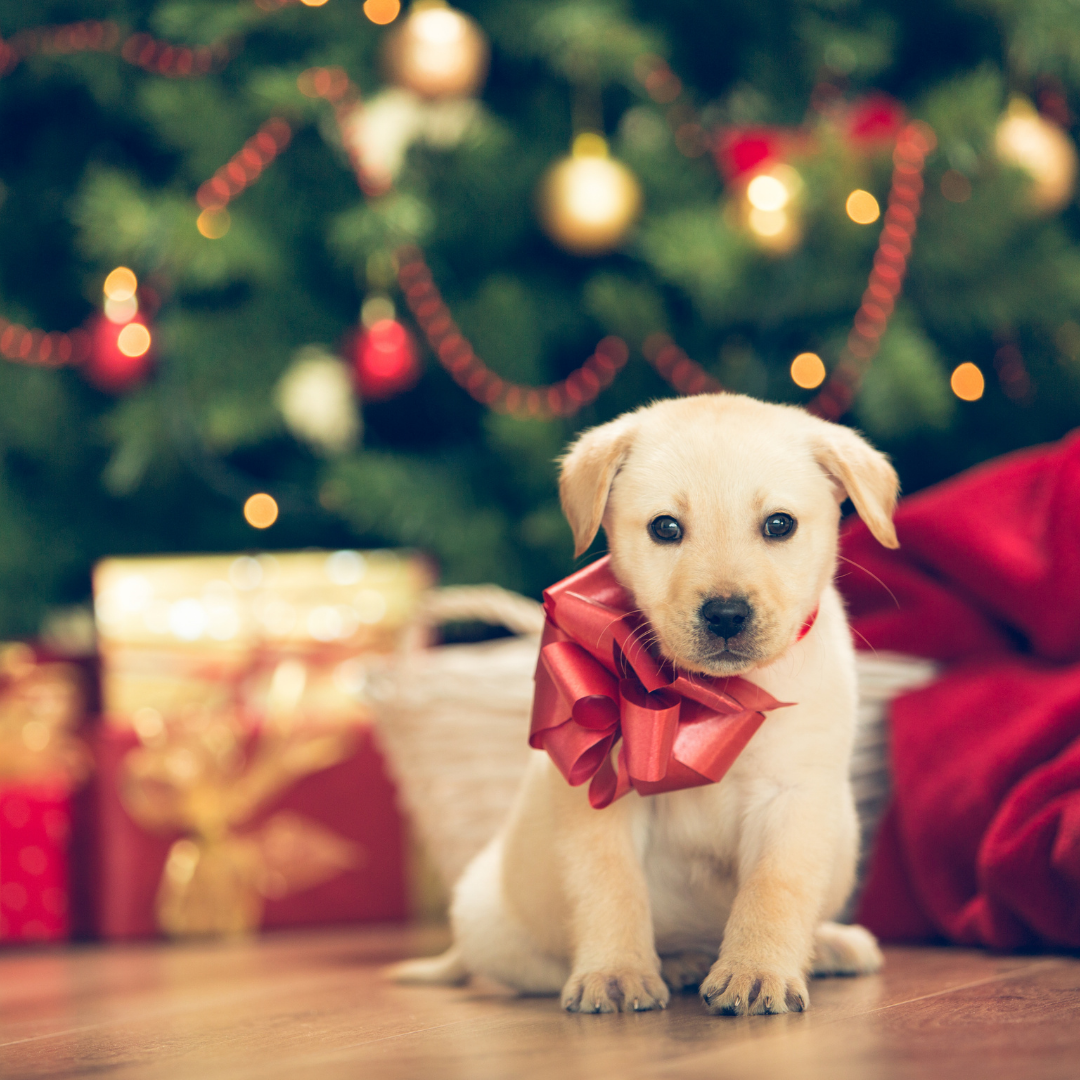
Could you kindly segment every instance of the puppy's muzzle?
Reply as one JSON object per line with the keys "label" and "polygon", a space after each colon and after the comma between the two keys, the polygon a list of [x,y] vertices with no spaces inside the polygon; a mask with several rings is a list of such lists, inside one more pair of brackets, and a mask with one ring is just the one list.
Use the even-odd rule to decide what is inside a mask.
{"label": "puppy's muzzle", "polygon": [[744,597],[711,598],[702,604],[699,614],[708,631],[717,638],[727,639],[735,637],[748,628],[752,620],[753,610]]}

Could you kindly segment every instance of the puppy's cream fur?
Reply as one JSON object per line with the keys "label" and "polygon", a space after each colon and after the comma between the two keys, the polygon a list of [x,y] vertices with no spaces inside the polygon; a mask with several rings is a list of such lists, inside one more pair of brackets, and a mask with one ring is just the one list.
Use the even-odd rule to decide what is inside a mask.
{"label": "puppy's cream fur", "polygon": [[[586,787],[570,788],[545,753],[534,753],[510,820],[467,870],[455,889],[452,911],[454,946],[442,957],[399,965],[394,974],[403,981],[460,983],[471,973],[487,974],[525,993],[559,993],[570,1011],[599,1012],[663,1007],[673,987],[699,985],[706,1006],[715,1013],[781,1013],[808,1005],[806,975],[872,972],[881,965],[881,954],[868,931],[827,921],[841,909],[853,884],[858,832],[848,773],[856,706],[853,647],[843,608],[834,586],[840,501],[847,495],[881,544],[897,546],[891,519],[897,495],[897,477],[886,459],[851,430],[813,418],[801,410],[727,394],[663,401],[586,432],[562,461],[561,497],[580,555],[604,525],[616,575],[651,622],[658,650],[687,671],[745,676],[780,700],[798,704],[771,712],[725,778],[717,784],[645,798],[632,793],[602,811],[590,808]],[[746,597],[754,613],[744,633],[718,642],[698,614],[704,600]],[[659,515],[673,515],[684,528],[679,544],[659,544],[650,536],[649,523]],[[763,536],[764,518],[782,511],[797,519],[795,532],[781,541]],[[820,613],[809,635],[797,642],[798,629],[816,608]]]}

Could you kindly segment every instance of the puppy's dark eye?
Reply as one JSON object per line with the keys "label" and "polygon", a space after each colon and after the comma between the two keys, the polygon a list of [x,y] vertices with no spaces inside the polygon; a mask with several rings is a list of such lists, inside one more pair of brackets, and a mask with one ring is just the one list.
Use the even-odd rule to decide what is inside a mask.
{"label": "puppy's dark eye", "polygon": [[763,527],[763,533],[768,538],[783,538],[792,534],[796,527],[796,521],[791,515],[784,513],[776,513],[768,516],[765,520]]}
{"label": "puppy's dark eye", "polygon": [[669,515],[660,515],[650,523],[649,530],[653,538],[660,543],[673,543],[682,539],[682,528],[678,521]]}

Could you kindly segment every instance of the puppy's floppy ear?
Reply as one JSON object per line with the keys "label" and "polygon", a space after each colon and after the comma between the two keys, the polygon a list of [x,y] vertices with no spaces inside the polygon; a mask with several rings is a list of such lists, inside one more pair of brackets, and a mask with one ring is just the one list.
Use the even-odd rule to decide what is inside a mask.
{"label": "puppy's floppy ear", "polygon": [[575,543],[575,558],[586,551],[599,530],[614,477],[629,452],[637,425],[637,417],[631,414],[592,429],[581,435],[562,458],[559,485],[562,508],[572,530]]}
{"label": "puppy's floppy ear", "polygon": [[899,481],[896,473],[886,456],[873,448],[857,432],[838,424],[821,421],[815,427],[814,447],[816,460],[853,502],[860,516],[879,543],[888,548],[899,548],[899,543],[892,520],[899,491]]}

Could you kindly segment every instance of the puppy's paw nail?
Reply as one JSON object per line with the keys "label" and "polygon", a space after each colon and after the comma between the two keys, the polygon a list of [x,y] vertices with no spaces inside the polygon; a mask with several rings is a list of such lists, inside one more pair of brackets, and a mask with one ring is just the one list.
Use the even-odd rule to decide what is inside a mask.
{"label": "puppy's paw nail", "polygon": [[749,969],[731,969],[718,962],[701,986],[701,995],[706,1008],[711,1013],[721,1015],[772,1015],[805,1010],[808,999],[803,976],[786,976],[780,973]]}
{"label": "puppy's paw nail", "polygon": [[570,1012],[605,1013],[629,1011],[639,1012],[665,1008],[670,993],[662,979],[655,972],[620,969],[614,971],[574,973],[564,987],[561,999],[563,1007]]}

